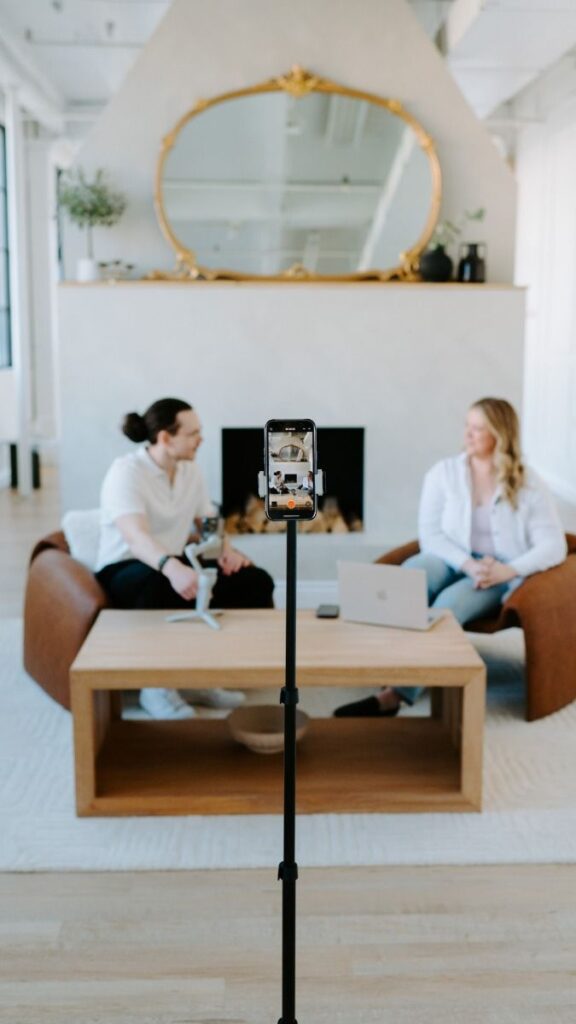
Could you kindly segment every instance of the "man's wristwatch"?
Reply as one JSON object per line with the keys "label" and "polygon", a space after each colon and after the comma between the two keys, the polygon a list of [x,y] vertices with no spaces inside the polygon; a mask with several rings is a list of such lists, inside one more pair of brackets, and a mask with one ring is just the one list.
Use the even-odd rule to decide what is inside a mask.
{"label": "man's wristwatch", "polygon": [[158,570],[161,574],[163,571],[163,569],[168,560],[176,556],[170,554],[165,554],[159,559],[157,567]]}

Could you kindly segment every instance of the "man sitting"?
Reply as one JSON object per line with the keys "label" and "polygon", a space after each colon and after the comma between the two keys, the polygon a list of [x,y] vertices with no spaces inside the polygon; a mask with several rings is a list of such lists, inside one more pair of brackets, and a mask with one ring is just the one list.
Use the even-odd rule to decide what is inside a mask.
{"label": "man sitting", "polygon": [[[165,398],[154,402],[143,415],[133,412],[126,415],[122,426],[123,434],[142,446],[136,451],[115,459],[105,477],[101,492],[101,532],[96,574],[114,607],[129,609],[169,609],[194,608],[198,587],[198,575],[183,553],[195,521],[214,514],[204,478],[195,458],[203,437],[198,413],[189,404],[179,399]],[[221,608],[252,608],[273,607],[273,581],[265,571],[252,565],[248,558],[233,548],[225,536],[217,563],[218,573],[210,605]],[[195,716],[194,710],[175,689],[146,688],[140,691],[140,704],[153,718],[187,718]],[[221,708],[235,708],[244,698],[241,693],[223,690],[193,691],[193,702]]]}

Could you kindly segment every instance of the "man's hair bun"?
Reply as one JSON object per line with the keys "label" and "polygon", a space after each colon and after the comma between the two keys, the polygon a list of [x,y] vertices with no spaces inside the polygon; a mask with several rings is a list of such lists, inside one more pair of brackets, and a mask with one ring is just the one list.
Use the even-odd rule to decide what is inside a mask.
{"label": "man's hair bun", "polygon": [[179,412],[190,411],[192,408],[190,404],[180,399],[170,398],[156,400],[142,415],[135,412],[128,413],[125,417],[122,426],[123,433],[132,441],[139,443],[147,441],[150,445],[156,445],[159,432],[165,431],[172,435],[177,433],[181,425],[178,419]]}
{"label": "man's hair bun", "polygon": [[132,442],[140,443],[148,440],[148,431],[144,417],[136,412],[131,412],[126,415],[122,424],[122,431]]}

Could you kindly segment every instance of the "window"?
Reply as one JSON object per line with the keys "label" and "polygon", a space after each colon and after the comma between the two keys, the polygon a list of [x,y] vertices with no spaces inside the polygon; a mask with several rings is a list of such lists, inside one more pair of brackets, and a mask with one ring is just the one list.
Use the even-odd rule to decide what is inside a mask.
{"label": "window", "polygon": [[8,230],[6,172],[6,149],[5,128],[0,124],[0,369],[10,367],[12,363],[12,354],[10,316],[9,265],[9,253]]}

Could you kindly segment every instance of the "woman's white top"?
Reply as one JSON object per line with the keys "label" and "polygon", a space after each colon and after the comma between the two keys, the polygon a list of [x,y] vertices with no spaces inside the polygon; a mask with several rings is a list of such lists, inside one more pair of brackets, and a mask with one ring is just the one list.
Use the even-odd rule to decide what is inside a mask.
{"label": "woman's white top", "polygon": [[[554,501],[542,480],[531,470],[527,470],[525,483],[517,495],[517,508],[512,507],[498,486],[489,505],[490,525],[496,558],[511,565],[521,578],[562,563],[567,553],[566,539]],[[472,481],[467,455],[463,454],[442,460],[433,466],[425,476],[419,511],[419,539],[421,550],[438,556],[458,571],[472,553],[471,539],[472,529]]]}
{"label": "woman's white top", "polygon": [[107,565],[135,557],[114,522],[120,517],[129,514],[145,515],[150,533],[166,550],[175,554],[181,553],[193,528],[195,518],[213,515],[214,511],[202,472],[196,462],[183,460],[177,462],[174,479],[171,483],[166,472],[153,461],[146,446],[118,458],[112,464],[106,475],[101,489],[100,512],[100,539],[96,571]]}
{"label": "woman's white top", "polygon": [[485,556],[496,556],[491,524],[491,507],[490,503],[475,505],[472,510],[470,546],[472,552]]}

